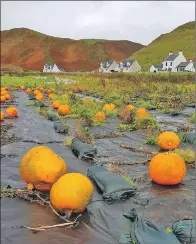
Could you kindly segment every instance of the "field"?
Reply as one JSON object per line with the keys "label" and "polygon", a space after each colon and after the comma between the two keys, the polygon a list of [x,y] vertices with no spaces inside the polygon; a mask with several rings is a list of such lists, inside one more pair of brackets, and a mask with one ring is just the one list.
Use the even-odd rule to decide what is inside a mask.
{"label": "field", "polygon": [[[5,116],[1,123],[1,149],[2,183],[4,187],[8,185],[14,189],[26,187],[21,178],[18,171],[20,161],[24,154],[32,147],[39,145],[48,146],[67,162],[68,172],[79,172],[85,175],[89,166],[95,165],[104,167],[109,171],[122,177],[131,185],[137,186],[138,195],[119,203],[111,205],[103,201],[102,196],[95,188],[93,200],[87,208],[87,212],[82,213],[82,220],[77,228],[64,231],[59,230],[58,234],[53,230],[48,231],[56,240],[68,243],[87,243],[90,239],[92,243],[118,243],[119,235],[126,232],[123,227],[123,213],[133,207],[148,220],[165,227],[186,216],[194,215],[195,159],[194,149],[195,143],[195,93],[194,74],[188,73],[179,74],[167,73],[154,74],[150,73],[132,74],[110,74],[106,75],[85,73],[76,74],[70,73],[58,75],[54,74],[46,76],[37,74],[30,76],[1,76],[1,87],[7,88],[11,98],[1,103],[1,110]],[[9,199],[5,197],[2,201],[2,217],[7,224],[3,227],[5,239],[10,237],[5,228],[14,226],[8,217],[8,213],[14,216],[14,225],[21,226],[43,225],[52,225],[59,224],[59,220],[54,218],[51,212],[35,203],[27,204],[16,199]],[[149,173],[150,160],[160,154],[163,156],[173,154],[178,155],[185,164],[186,170],[185,175],[178,184],[169,184],[177,179],[181,173],[180,166],[172,166],[174,159],[167,162],[169,166],[164,169],[168,172],[161,174],[157,173],[156,178],[160,181],[164,176],[168,184],[158,184]],[[80,158],[73,154],[71,148],[73,138],[97,148],[97,154]],[[19,112],[17,117],[7,116],[5,112],[6,107],[15,106]],[[166,142],[157,143],[163,132],[172,132],[176,134],[171,138],[165,138]],[[21,243],[21,230],[15,230],[15,244]],[[29,239],[30,234],[23,230],[22,234],[24,243]],[[47,234],[43,231],[41,235],[42,241],[47,242]],[[61,124],[61,131],[55,125],[57,121]],[[33,236],[35,242],[39,241],[39,235]],[[17,216],[14,211],[13,206],[18,208]],[[21,219],[20,216],[24,215],[25,210],[25,217]],[[119,221],[114,221],[115,217]]]}

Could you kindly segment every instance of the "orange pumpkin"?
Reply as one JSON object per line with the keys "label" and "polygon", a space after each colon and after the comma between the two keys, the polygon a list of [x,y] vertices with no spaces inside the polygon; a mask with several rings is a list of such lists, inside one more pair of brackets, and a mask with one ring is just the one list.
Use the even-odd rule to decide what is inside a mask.
{"label": "orange pumpkin", "polygon": [[9,93],[5,94],[5,96],[6,100],[10,100],[11,98],[10,94]]}
{"label": "orange pumpkin", "polygon": [[104,112],[97,112],[95,116],[95,119],[98,121],[105,121],[106,117]]}
{"label": "orange pumpkin", "polygon": [[35,96],[36,100],[40,100],[38,101],[43,100],[43,95],[40,93],[39,93]]}
{"label": "orange pumpkin", "polygon": [[6,100],[5,96],[1,96],[0,99],[0,101],[1,103],[6,101]]}
{"label": "orange pumpkin", "polygon": [[48,97],[50,100],[55,99],[56,95],[52,93],[51,94],[50,93]]}
{"label": "orange pumpkin", "polygon": [[6,110],[6,112],[7,116],[12,117],[17,117],[18,116],[18,112],[17,108],[13,107],[8,107]]}
{"label": "orange pumpkin", "polygon": [[48,94],[52,93],[51,92],[51,90],[49,89],[45,92]]}
{"label": "orange pumpkin", "polygon": [[1,96],[4,96],[8,93],[6,92],[8,91],[4,90],[2,91],[1,92]]}
{"label": "orange pumpkin", "polygon": [[66,105],[60,105],[58,109],[58,114],[62,116],[69,115],[71,113],[71,109],[69,105],[65,104]]}
{"label": "orange pumpkin", "polygon": [[172,150],[178,148],[180,144],[180,140],[178,136],[173,132],[169,132],[171,131],[168,132],[164,132],[159,135],[157,139],[157,144],[161,149],[166,150]]}
{"label": "orange pumpkin", "polygon": [[56,101],[53,101],[52,106],[54,109],[58,109],[61,104],[62,103],[58,100],[54,100]]}
{"label": "orange pumpkin", "polygon": [[134,105],[130,104],[128,104],[127,106],[126,104],[126,109],[129,111],[131,111],[135,108]]}
{"label": "orange pumpkin", "polygon": [[115,105],[111,103],[110,104],[106,104],[103,106],[103,110],[114,111],[115,109]]}
{"label": "orange pumpkin", "polygon": [[1,121],[4,120],[4,113],[2,111],[0,114],[0,119]]}
{"label": "orange pumpkin", "polygon": [[149,165],[149,174],[152,180],[158,184],[163,185],[174,185],[178,184],[183,181],[184,178],[186,174],[186,166],[184,161],[181,157],[174,153],[171,153],[167,154],[158,154],[152,158],[152,159]]}
{"label": "orange pumpkin", "polygon": [[68,173],[64,175],[52,186],[50,193],[50,199],[53,206],[57,209],[61,211],[69,210],[73,212],[74,213],[82,213],[86,208],[92,199],[94,190],[94,188],[90,180],[85,176],[79,173]]}
{"label": "orange pumpkin", "polygon": [[21,91],[22,90],[25,90],[25,86],[21,85],[23,86],[20,86]]}
{"label": "orange pumpkin", "polygon": [[68,97],[65,93],[64,95],[62,95],[63,100],[64,99],[68,99]]}
{"label": "orange pumpkin", "polygon": [[47,147],[43,146],[37,146],[32,148],[28,151],[26,153],[23,157],[20,164],[20,173],[21,177],[26,184],[31,184],[35,189],[39,190],[46,191],[50,190],[52,186],[60,177],[66,173],[67,169],[66,162],[54,152],[54,151]]}
{"label": "orange pumpkin", "polygon": [[34,92],[34,95],[37,96],[40,92],[40,91],[36,89]]}
{"label": "orange pumpkin", "polygon": [[144,108],[138,108],[136,111],[136,117],[148,117],[149,115],[148,111]]}
{"label": "orange pumpkin", "polygon": [[29,88],[27,88],[26,91],[27,94],[31,94],[32,92],[33,91]]}

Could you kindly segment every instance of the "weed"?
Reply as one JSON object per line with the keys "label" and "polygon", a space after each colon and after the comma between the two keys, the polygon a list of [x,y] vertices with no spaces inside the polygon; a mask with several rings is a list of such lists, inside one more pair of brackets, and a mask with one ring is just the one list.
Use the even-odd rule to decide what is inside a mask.
{"label": "weed", "polygon": [[137,129],[136,125],[134,124],[125,124],[121,123],[118,125],[118,129],[121,131],[133,131]]}
{"label": "weed", "polygon": [[194,113],[196,112],[192,113],[190,117],[188,119],[189,122],[192,123],[196,123],[196,113]]}
{"label": "weed", "polygon": [[176,149],[175,152],[177,154],[181,157],[183,158],[186,163],[194,163],[195,161],[195,152],[190,149],[192,148],[188,148],[184,149]]}

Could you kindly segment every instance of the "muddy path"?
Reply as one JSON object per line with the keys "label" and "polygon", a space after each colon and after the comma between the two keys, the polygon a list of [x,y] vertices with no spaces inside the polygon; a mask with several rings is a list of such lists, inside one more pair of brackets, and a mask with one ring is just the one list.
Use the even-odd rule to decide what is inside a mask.
{"label": "muddy path", "polygon": [[[130,177],[143,180],[137,180],[138,191],[135,197],[123,202],[110,205],[102,201],[101,195],[95,190],[93,200],[83,215],[80,225],[76,228],[67,230],[66,232],[62,229],[51,230],[34,234],[26,229],[12,228],[17,226],[26,225],[30,226],[42,224],[52,225],[61,222],[49,209],[16,199],[1,199],[1,212],[2,228],[1,243],[4,244],[12,243],[17,244],[46,244],[56,244],[60,243],[77,244],[117,244],[120,234],[124,232],[123,214],[131,208],[135,207],[137,211],[147,219],[155,223],[165,226],[171,224],[176,220],[180,219],[186,215],[194,216],[195,206],[195,197],[194,193],[195,181],[195,171],[191,169],[187,169],[187,174],[183,182],[177,186],[173,187],[165,187],[153,184],[147,176],[148,170],[148,165],[140,164],[129,166],[120,166],[126,169]],[[65,136],[55,133],[53,127],[53,122],[47,120],[34,112],[35,107],[25,107],[24,103],[28,101],[28,97],[25,93],[17,92],[16,94],[19,112],[19,117],[8,122],[15,126],[8,131],[8,136],[13,134],[17,137],[21,138],[20,141],[10,143],[1,147],[1,153],[6,156],[1,159],[1,184],[19,188],[24,186],[19,175],[19,164],[22,157],[30,148],[39,144],[45,145],[52,149],[67,162],[69,172],[79,172],[86,175],[86,171],[89,166],[87,162],[77,159],[72,153],[64,144]],[[144,146],[145,138],[140,132],[125,132],[123,135],[115,138],[109,138],[97,139],[95,145],[98,149],[98,155],[96,159],[96,164],[106,165],[112,162],[138,162],[146,159],[147,155],[143,153],[133,152],[120,147],[121,142],[135,147]],[[107,133],[112,131],[116,131],[118,120],[110,118],[109,123],[101,127],[93,127],[89,129],[93,133]],[[156,147],[146,146],[149,149],[156,150]],[[72,124],[73,120],[68,120],[68,124]],[[15,153],[15,157],[9,156]]]}

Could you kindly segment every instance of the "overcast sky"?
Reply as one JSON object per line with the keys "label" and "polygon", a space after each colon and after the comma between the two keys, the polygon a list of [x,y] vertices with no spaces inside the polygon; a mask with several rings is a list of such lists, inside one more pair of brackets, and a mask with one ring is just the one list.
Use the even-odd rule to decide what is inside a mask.
{"label": "overcast sky", "polygon": [[123,1],[77,1],[73,2],[63,1],[1,1],[1,29],[6,30],[14,28],[24,27],[32,29],[52,36],[69,38],[73,39],[94,38],[114,40],[128,40],[144,44],[148,44],[160,35],[171,31],[178,26],[187,22],[195,20],[195,5],[194,1],[173,2],[161,1],[163,2],[153,1],[138,2],[132,1],[127,2]]}

